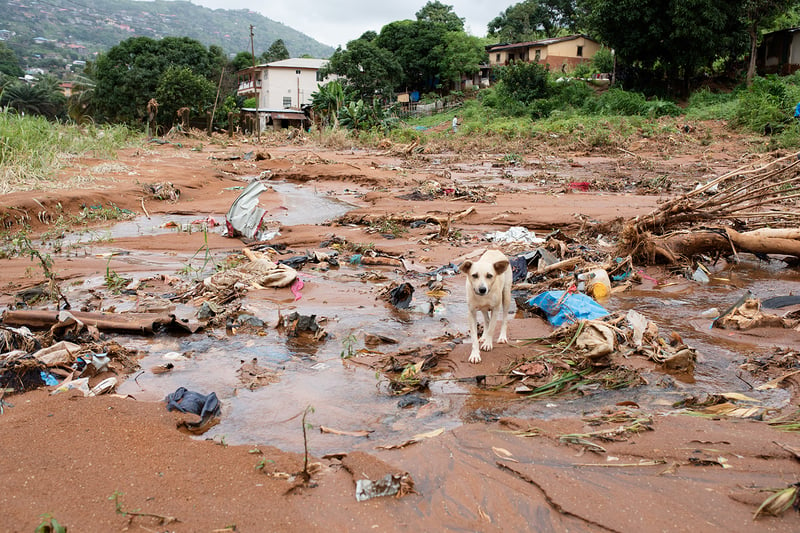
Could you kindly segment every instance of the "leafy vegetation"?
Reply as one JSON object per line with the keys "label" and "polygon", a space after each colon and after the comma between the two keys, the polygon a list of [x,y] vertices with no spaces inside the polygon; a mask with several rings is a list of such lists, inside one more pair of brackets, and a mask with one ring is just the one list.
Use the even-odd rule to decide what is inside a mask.
{"label": "leafy vegetation", "polygon": [[66,111],[66,99],[59,86],[59,81],[51,76],[43,76],[34,84],[30,84],[20,81],[14,81],[5,85],[0,95],[0,106],[21,114],[28,114],[39,115],[49,118],[63,118]]}
{"label": "leafy vegetation", "polygon": [[[87,71],[96,81],[93,101],[97,118],[102,121],[135,125],[147,117],[147,102],[161,94],[168,99],[158,103],[167,107],[167,112],[159,112],[155,120],[168,129],[175,119],[174,111],[190,100],[202,112],[212,104],[214,82],[227,61],[218,47],[205,48],[200,42],[187,38],[168,37],[158,41],[144,37],[135,37],[122,42],[98,58],[94,66]],[[202,94],[192,94],[196,90],[200,90]]]}

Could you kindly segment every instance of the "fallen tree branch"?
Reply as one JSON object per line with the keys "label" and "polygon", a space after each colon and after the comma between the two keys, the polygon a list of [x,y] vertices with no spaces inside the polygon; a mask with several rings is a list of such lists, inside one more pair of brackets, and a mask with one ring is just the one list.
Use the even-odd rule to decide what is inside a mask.
{"label": "fallen tree branch", "polygon": [[[746,165],[710,181],[701,187],[666,202],[647,215],[637,217],[625,224],[620,234],[618,254],[632,255],[647,261],[673,263],[684,257],[689,258],[697,254],[719,252],[727,253],[779,254],[800,257],[800,210],[798,206],[800,179],[800,159],[793,153],[764,164]],[[698,224],[715,225],[696,231],[690,229]]]}

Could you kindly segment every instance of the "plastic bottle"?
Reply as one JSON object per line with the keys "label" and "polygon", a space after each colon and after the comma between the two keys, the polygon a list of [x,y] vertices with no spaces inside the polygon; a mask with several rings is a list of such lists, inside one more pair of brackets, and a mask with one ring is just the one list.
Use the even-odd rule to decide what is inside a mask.
{"label": "plastic bottle", "polygon": [[590,293],[595,300],[605,299],[609,296],[611,288],[610,281],[607,272],[603,269],[597,269],[577,275],[578,279],[586,281],[586,289],[588,293]]}

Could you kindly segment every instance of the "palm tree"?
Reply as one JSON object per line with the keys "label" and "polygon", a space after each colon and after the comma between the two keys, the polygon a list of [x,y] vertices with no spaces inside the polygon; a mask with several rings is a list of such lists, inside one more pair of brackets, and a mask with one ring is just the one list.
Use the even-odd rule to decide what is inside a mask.
{"label": "palm tree", "polygon": [[67,102],[67,110],[69,117],[77,123],[81,124],[92,120],[91,114],[92,110],[92,101],[96,84],[91,78],[81,75],[77,75],[73,81],[72,91]]}
{"label": "palm tree", "polygon": [[50,119],[60,116],[65,109],[66,99],[58,84],[58,80],[51,76],[45,76],[35,84],[30,84],[23,82],[15,82],[5,87],[0,98],[0,106],[13,109],[22,114],[40,115]]}

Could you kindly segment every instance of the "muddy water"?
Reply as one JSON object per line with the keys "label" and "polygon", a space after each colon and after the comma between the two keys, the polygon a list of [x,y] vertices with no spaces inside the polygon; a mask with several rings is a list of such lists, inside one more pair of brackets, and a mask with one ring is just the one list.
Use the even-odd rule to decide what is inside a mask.
{"label": "muddy water", "polygon": [[[119,386],[119,392],[144,400],[159,400],[180,386],[203,393],[216,392],[223,404],[221,422],[202,437],[240,444],[264,443],[294,452],[303,450],[301,414],[309,405],[314,411],[308,418],[315,428],[322,426],[345,431],[371,431],[369,438],[312,433],[309,444],[314,455],[350,449],[372,450],[376,445],[401,443],[417,433],[505,415],[544,417],[578,415],[622,401],[635,401],[644,408],[669,412],[671,404],[690,395],[738,391],[762,400],[766,405],[783,406],[790,398],[781,388],[760,393],[750,390],[739,367],[746,353],[770,353],[770,346],[737,342],[709,333],[710,320],[701,315],[712,307],[724,310],[748,289],[761,298],[800,292],[800,274],[777,261],[767,264],[751,260],[712,273],[708,285],[686,280],[647,286],[614,296],[605,304],[609,310],[636,309],[658,324],[662,334],[675,331],[700,354],[696,371],[691,381],[656,372],[644,373],[648,385],[615,391],[587,390],[585,397],[525,400],[506,392],[493,393],[451,381],[446,373],[433,381],[424,406],[405,409],[398,406],[399,398],[389,395],[385,381],[369,368],[341,357],[352,334],[358,339],[355,348],[362,348],[364,332],[387,335],[399,341],[397,345],[381,348],[388,352],[416,346],[448,332],[462,337],[467,331],[462,319],[466,310],[460,277],[444,278],[451,293],[432,316],[420,309],[428,302],[423,290],[417,290],[413,305],[421,308],[399,312],[375,297],[376,286],[359,280],[363,267],[346,264],[329,272],[301,271],[301,278],[323,297],[305,297],[291,306],[251,296],[242,302],[243,310],[275,326],[280,315],[296,310],[304,315],[318,315],[330,336],[323,342],[289,341],[271,326],[263,336],[217,330],[184,337],[124,338],[119,341],[148,355],[141,360],[143,371]],[[315,223],[338,216],[347,206],[315,193],[312,188],[272,183],[290,207],[281,223]],[[254,359],[279,374],[279,381],[254,391],[242,388],[235,373],[242,363]],[[176,352],[188,358],[176,361],[172,373],[156,375],[148,370],[167,361],[163,356]],[[424,280],[411,279],[412,284],[419,288]]]}

